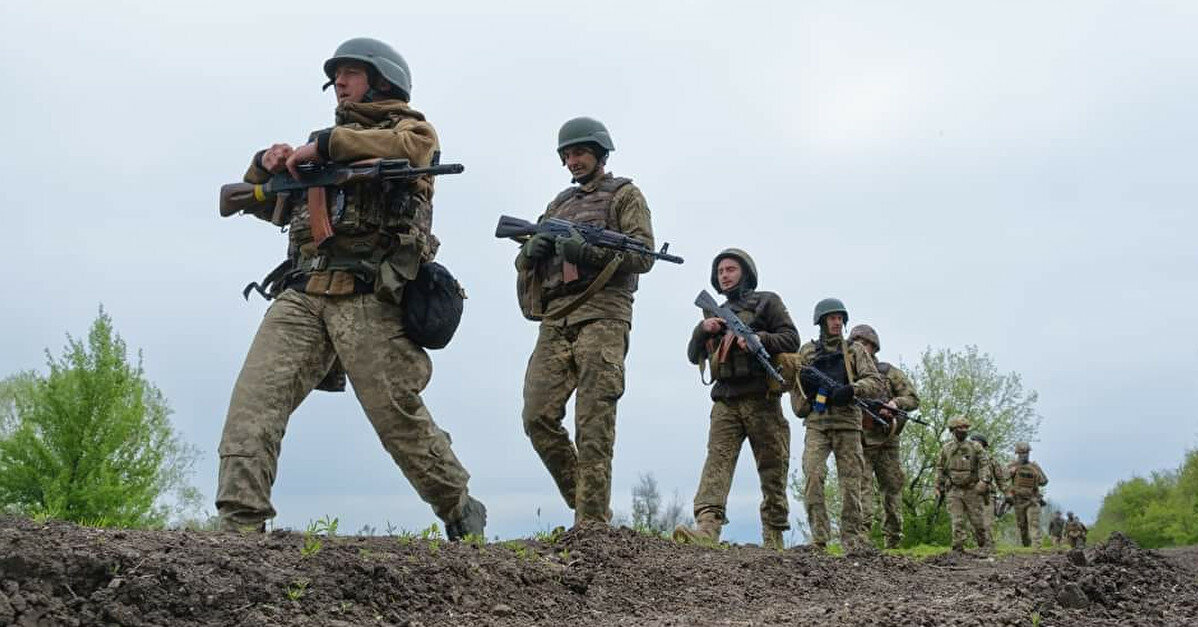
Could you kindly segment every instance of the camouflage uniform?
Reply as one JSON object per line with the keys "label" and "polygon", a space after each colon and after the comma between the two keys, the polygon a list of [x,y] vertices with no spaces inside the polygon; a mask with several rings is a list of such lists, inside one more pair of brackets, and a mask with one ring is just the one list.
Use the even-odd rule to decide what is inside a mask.
{"label": "camouflage uniform", "polygon": [[1054,512],[1053,516],[1050,520],[1048,530],[1051,541],[1053,547],[1058,547],[1062,545],[1065,522],[1060,511]]}
{"label": "camouflage uniform", "polygon": [[[792,410],[804,421],[805,431],[803,460],[805,508],[813,544],[824,547],[830,535],[830,523],[825,506],[824,485],[827,474],[827,457],[834,454],[842,504],[840,520],[840,535],[843,546],[849,549],[868,542],[862,523],[861,486],[865,477],[865,464],[861,441],[862,411],[852,402],[838,406],[828,405],[823,412],[815,412],[811,398],[801,385],[795,385],[791,395]],[[870,354],[860,344],[847,344],[842,337],[827,335],[821,326],[821,338],[802,345],[796,359],[795,372],[800,372],[802,367],[813,365],[818,358],[828,357],[842,362],[856,397],[875,398],[884,394],[884,385]]]}
{"label": "camouflage uniform", "polygon": [[1007,486],[1004,469],[998,459],[989,455],[988,446],[983,442],[983,447],[987,452],[991,473],[994,483],[991,490],[982,496],[982,513],[988,537],[995,541],[994,528],[996,517],[995,509],[998,505],[998,500],[1005,495]]}
{"label": "camouflage uniform", "polygon": [[1036,462],[1021,462],[1017,460],[1009,465],[1006,473],[1009,481],[1008,494],[1013,500],[1014,511],[1022,545],[1037,547],[1041,546],[1040,511],[1042,495],[1039,488],[1047,484],[1048,479]]}
{"label": "camouflage uniform", "polygon": [[970,440],[958,441],[954,439],[944,444],[940,453],[938,467],[937,489],[943,494],[952,519],[952,546],[955,551],[963,550],[967,533],[965,525],[967,520],[973,529],[975,540],[979,548],[985,550],[990,548],[990,537],[984,523],[982,512],[982,494],[977,490],[980,482],[988,491],[992,480],[989,459],[981,445]]}
{"label": "camouflage uniform", "polygon": [[1065,522],[1063,528],[1064,536],[1071,548],[1084,548],[1088,530],[1084,524],[1071,513],[1067,522]]}
{"label": "camouflage uniform", "polygon": [[[461,519],[469,501],[467,483],[469,476],[450,448],[450,436],[436,425],[420,397],[432,374],[428,354],[405,336],[399,302],[404,280],[413,278],[420,264],[433,258],[437,243],[431,232],[433,181],[425,176],[405,191],[410,194],[401,211],[395,211],[391,198],[377,183],[366,183],[347,191],[331,245],[318,251],[313,245],[306,201],[293,205],[290,226],[291,255],[297,267],[279,282],[280,294],[268,310],[254,340],[234,388],[219,448],[220,462],[216,506],[225,528],[261,528],[265,520],[277,514],[270,501],[281,443],[289,417],[339,356],[360,402],[383,445],[425,502],[447,523]],[[438,147],[436,134],[423,115],[400,100],[384,99],[371,102],[345,102],[336,108],[336,126],[312,135],[326,160],[344,163],[371,157],[407,158],[415,165],[428,165]],[[263,184],[270,177],[256,155],[244,181]]]}
{"label": "camouflage uniform", "polygon": [[[575,510],[575,520],[607,521],[610,517],[611,469],[615,435],[616,405],[625,388],[625,363],[637,275],[649,271],[654,259],[646,255],[625,253],[618,269],[607,285],[566,316],[541,321],[538,338],[529,360],[524,383],[523,425],[527,436],[553,478],[567,506]],[[654,247],[649,208],[640,190],[629,180],[608,175],[564,190],[550,203],[542,218],[557,217],[618,231]],[[515,262],[521,283],[538,285],[544,312],[557,312],[577,297],[614,255],[610,250],[588,246],[586,260],[578,264],[580,279],[569,283],[563,279],[563,258],[559,253],[537,263],[519,253]],[[566,402],[575,393],[575,442],[563,426]]]}
{"label": "camouflage uniform", "polygon": [[[862,483],[862,504],[864,525],[866,529],[871,525],[876,509],[876,499],[873,477],[876,477],[881,493],[883,516],[882,525],[887,548],[897,548],[901,542],[903,529],[901,495],[905,479],[900,460],[899,438],[905,423],[897,424],[892,434],[881,429],[870,420],[862,432],[862,442],[866,473]],[[878,362],[877,367],[885,382],[886,392],[879,400],[894,402],[898,409],[910,412],[919,408],[919,399],[910,379],[899,369],[886,362]]]}
{"label": "camouflage uniform", "polygon": [[[762,492],[760,511],[764,545],[782,549],[782,531],[789,529],[789,511],[786,492],[790,451],[790,429],[781,407],[780,390],[769,389],[766,372],[755,357],[739,348],[732,333],[725,330],[710,335],[700,324],[695,327],[687,348],[688,359],[696,365],[710,359],[714,384],[711,394],[713,401],[706,457],[694,503],[694,515],[701,531],[714,528],[712,540],[718,539],[720,525],[727,524],[726,505],[737,460],[744,441],[748,440],[756,461]],[[751,328],[771,355],[793,352],[800,346],[799,334],[782,300],[774,293],[754,290],[757,283],[756,268],[748,254],[736,249],[729,249],[716,257],[715,264],[725,258],[736,258],[742,269],[742,283],[723,294],[729,298],[726,305]],[[713,284],[719,289],[713,265]]]}

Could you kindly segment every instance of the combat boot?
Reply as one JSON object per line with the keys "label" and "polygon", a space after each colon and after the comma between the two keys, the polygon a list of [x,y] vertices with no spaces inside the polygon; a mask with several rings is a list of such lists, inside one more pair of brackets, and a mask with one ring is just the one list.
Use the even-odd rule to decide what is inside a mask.
{"label": "combat boot", "polygon": [[718,543],[722,525],[721,521],[713,515],[706,514],[697,519],[695,529],[684,525],[678,525],[672,535],[673,539],[679,543],[708,544]]}
{"label": "combat boot", "polygon": [[481,537],[485,537],[486,509],[482,503],[472,497],[468,497],[467,502],[462,508],[460,517],[454,521],[445,521],[446,535],[450,541],[458,541],[468,535]]}
{"label": "combat boot", "polygon": [[763,547],[769,549],[780,550],[784,549],[783,530],[781,528],[765,526],[763,529]]}

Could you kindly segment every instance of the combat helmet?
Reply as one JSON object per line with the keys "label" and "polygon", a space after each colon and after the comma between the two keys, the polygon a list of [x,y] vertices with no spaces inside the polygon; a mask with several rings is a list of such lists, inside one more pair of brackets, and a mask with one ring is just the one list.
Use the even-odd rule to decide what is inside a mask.
{"label": "combat helmet", "polygon": [[1030,453],[1030,445],[1026,442],[1017,442],[1014,446],[1014,452],[1017,454]]}
{"label": "combat helmet", "polygon": [[825,298],[817,303],[814,308],[813,325],[819,325],[824,316],[831,313],[839,313],[843,314],[845,324],[849,319],[849,315],[847,309],[841,300],[836,298]]}
{"label": "combat helmet", "polygon": [[988,448],[988,442],[987,438],[983,435],[979,433],[974,433],[969,436],[969,439],[978,442],[984,446]]}
{"label": "combat helmet", "polygon": [[742,272],[741,282],[748,291],[756,289],[758,281],[756,266],[754,261],[746,251],[736,248],[727,248],[719,253],[713,260],[710,280],[713,287],[718,293],[723,293],[719,285],[717,269],[720,261],[726,258],[733,258],[740,264]]}
{"label": "combat helmet", "polygon": [[950,419],[947,424],[947,427],[951,430],[959,428],[969,428],[970,424],[969,420],[966,417],[958,416]]}
{"label": "combat helmet", "polygon": [[356,60],[367,64],[392,85],[404,101],[410,101],[411,85],[410,70],[404,58],[389,45],[373,38],[360,37],[347,40],[338,46],[332,57],[325,61],[323,68],[329,82],[324,85],[325,89],[333,84],[338,63],[348,60]]}
{"label": "combat helmet", "polygon": [[[862,339],[868,341],[879,351],[881,350],[880,341],[876,332],[870,325],[864,324],[859,324],[852,328],[848,337],[848,341],[852,342],[857,339]],[[847,311],[845,315],[847,319]]]}
{"label": "combat helmet", "polygon": [[600,149],[596,155],[601,162],[605,159],[607,153],[615,150],[611,136],[604,124],[597,120],[587,117],[579,117],[568,120],[559,128],[557,149],[560,155],[562,150],[570,146],[581,144],[594,144]]}

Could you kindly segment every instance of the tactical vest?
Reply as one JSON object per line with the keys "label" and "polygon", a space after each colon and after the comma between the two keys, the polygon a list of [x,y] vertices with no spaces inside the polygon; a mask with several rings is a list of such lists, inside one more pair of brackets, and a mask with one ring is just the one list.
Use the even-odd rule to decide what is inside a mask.
{"label": "tactical vest", "polygon": [[1020,464],[1015,467],[1013,475],[1013,488],[1015,492],[1024,495],[1034,495],[1038,491],[1039,483],[1039,474],[1034,466],[1030,464]]}
{"label": "tactical vest", "polygon": [[[727,334],[718,338],[709,339],[707,344],[710,366],[713,380],[718,381],[736,380],[765,375],[765,370],[757,359],[739,347],[735,342],[735,335]],[[742,301],[734,304],[725,303],[750,329],[757,330],[752,326],[769,302],[768,295],[754,292]],[[720,346],[723,341],[732,342],[728,348],[724,349]]]}
{"label": "tactical vest", "polygon": [[887,362],[877,362],[877,369],[883,380],[884,384],[884,394],[880,399],[883,403],[891,401],[895,396],[888,374],[893,366]]}
{"label": "tactical vest", "polygon": [[843,351],[846,347],[843,341],[840,345],[842,350],[830,351],[826,348],[823,341],[817,340],[816,352],[811,365],[841,385],[847,385],[853,383],[847,365],[847,354]]}
{"label": "tactical vest", "polygon": [[[335,295],[374,290],[384,299],[397,302],[404,283],[415,279],[422,263],[432,260],[438,242],[432,234],[431,176],[410,182],[369,181],[339,188],[330,188],[326,193],[327,208],[335,235],[318,251],[313,242],[306,199],[297,203],[290,222],[290,249],[295,265],[290,282],[305,281],[307,293]],[[382,129],[395,127],[404,118],[393,116],[367,128]]]}
{"label": "tactical vest", "polygon": [[[560,193],[550,204],[545,215],[615,231],[619,231],[617,218],[614,214],[614,196],[619,189],[630,183],[631,179],[608,175],[599,181],[595,190],[586,193],[581,186],[573,186]],[[561,267],[565,261],[563,257],[555,254],[547,263],[542,284],[542,293],[545,301],[585,291],[602,269],[578,265],[578,280],[565,283]],[[606,285],[634,292],[639,284],[637,274],[617,271]]]}
{"label": "tactical vest", "polygon": [[980,454],[978,449],[967,441],[954,443],[955,447],[949,452],[947,463],[948,476],[952,485],[961,488],[973,487],[979,480],[979,468]]}

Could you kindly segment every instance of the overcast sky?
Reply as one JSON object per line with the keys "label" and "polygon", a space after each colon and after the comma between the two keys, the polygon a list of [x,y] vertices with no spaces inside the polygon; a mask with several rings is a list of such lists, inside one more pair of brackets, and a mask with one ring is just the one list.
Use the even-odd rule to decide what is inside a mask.
{"label": "overcast sky", "polygon": [[[603,119],[617,143],[609,170],[634,179],[650,202],[656,236],[688,263],[658,265],[640,282],[617,432],[613,506],[626,512],[638,473],[654,472],[667,496],[676,489],[689,510],[705,451],[710,399],[683,353],[714,253],[728,246],[745,247],[758,261],[761,288],[780,293],[807,340],[813,303],[832,294],[881,333],[886,360],[913,362],[924,348],[977,346],[1039,393],[1043,425],[1032,453],[1051,478],[1047,496],[1090,521],[1115,480],[1177,465],[1198,439],[1198,390],[1196,154],[1198,143],[1198,2],[880,2],[836,3],[612,2],[587,6],[563,3],[235,2],[204,2],[7,3],[0,11],[0,143],[7,277],[0,319],[0,375],[44,366],[44,348],[59,353],[67,332],[82,336],[102,303],[174,408],[174,425],[203,452],[194,479],[213,510],[219,437],[232,385],[267,304],[241,300],[240,288],[272,268],[286,251],[285,235],[253,218],[218,218],[217,188],[239,179],[253,152],[280,140],[296,144],[332,120],[333,95],[321,92],[323,62],[343,39],[365,35],[387,40],[405,56],[413,71],[413,103],[438,129],[446,161],[465,163],[466,173],[438,182],[434,228],[443,243],[440,256],[470,292],[464,321],[451,347],[433,353],[434,377],[424,399],[472,475],[471,490],[490,508],[489,534],[513,538],[571,520],[521,428],[521,382],[537,327],[521,318],[514,298],[513,243],[492,238],[500,213],[533,219],[569,180],[554,151],[557,127],[578,114]],[[414,530],[434,520],[382,448],[352,395],[315,394],[292,416],[274,492],[278,526],[300,527],[323,515],[340,516],[343,531],[390,523]],[[730,498],[728,537],[758,540],[758,481],[746,445]],[[801,454],[803,428],[792,419],[792,467]]]}

